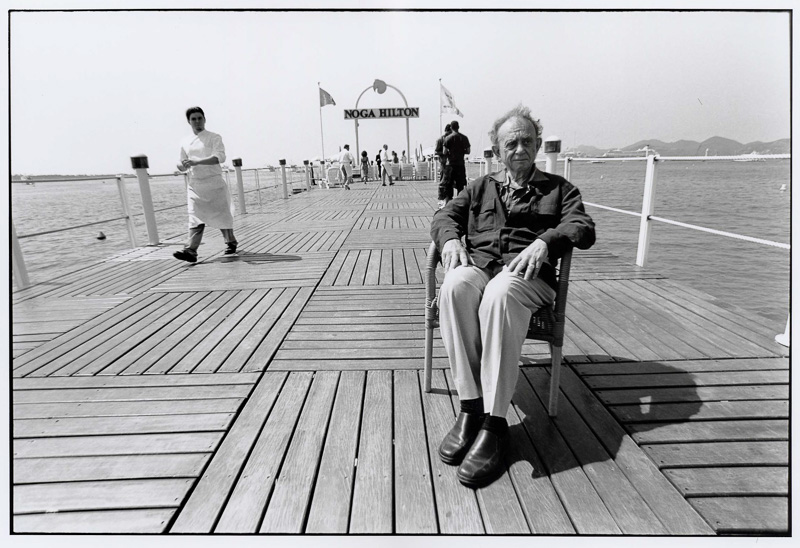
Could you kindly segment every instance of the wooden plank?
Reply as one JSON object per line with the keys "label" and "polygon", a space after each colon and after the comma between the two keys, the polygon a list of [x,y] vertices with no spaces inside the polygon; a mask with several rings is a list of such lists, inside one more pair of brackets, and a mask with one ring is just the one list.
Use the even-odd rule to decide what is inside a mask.
{"label": "wooden plank", "polygon": [[629,375],[593,376],[585,378],[586,383],[593,389],[598,389],[638,387],[697,386],[728,385],[781,384],[787,384],[789,379],[788,371],[732,371],[726,372],[672,373],[642,375]]}
{"label": "wooden plank", "polygon": [[165,415],[200,413],[224,413],[229,412],[236,413],[243,399],[226,399],[216,398],[203,400],[174,400],[119,402],[75,402],[31,404],[19,404],[13,406],[13,415],[15,420],[78,417]]}
{"label": "wooden plank", "polygon": [[610,408],[620,421],[627,423],[636,422],[695,420],[775,418],[789,418],[789,402],[785,400],[771,400],[767,401],[741,401],[723,402],[691,403],[642,404],[638,405],[615,406]]}
{"label": "wooden plank", "polygon": [[190,454],[141,455],[97,456],[16,459],[14,463],[13,478],[14,484],[91,481],[131,479],[197,477],[208,459],[209,453]]}
{"label": "wooden plank", "polygon": [[393,258],[391,249],[383,249],[381,252],[380,275],[378,281],[379,285],[393,285],[393,270],[392,268]]}
{"label": "wooden plank", "polygon": [[365,533],[376,534],[393,532],[393,512],[392,427],[392,373],[388,371],[368,371],[363,410],[362,423],[351,512],[350,533]]}
{"label": "wooden plank", "polygon": [[94,533],[107,534],[150,534],[163,533],[175,510],[171,509],[146,509],[142,510],[121,510],[18,515],[13,517],[13,533],[69,533],[90,534]]}
{"label": "wooden plank", "polygon": [[713,468],[685,468],[664,470],[665,474],[686,497],[709,496],[713,497],[730,496],[789,496],[789,486],[788,467],[715,467]]}
{"label": "wooden plank", "polygon": [[691,443],[644,445],[642,447],[659,467],[731,466],[748,465],[767,465],[772,466],[789,464],[789,447],[787,442],[765,441],[746,442],[700,443]]}
{"label": "wooden plank", "polygon": [[[440,532],[444,534],[480,534],[485,532],[478,504],[474,492],[461,486],[455,473],[456,468],[443,463],[438,454],[438,446],[453,425],[456,417],[450,397],[450,392],[443,371],[432,371],[432,392],[422,394],[425,422],[431,468],[439,527]],[[425,382],[420,371],[420,383]]]}
{"label": "wooden plank", "polygon": [[347,534],[355,470],[355,463],[362,410],[361,405],[364,392],[365,372],[343,372],[341,375],[323,452],[305,531],[305,533]]}
{"label": "wooden plank", "polygon": [[204,374],[160,376],[102,377],[62,377],[13,379],[12,384],[14,392],[22,390],[61,389],[144,387],[173,387],[188,386],[197,387],[201,386],[236,385],[252,385],[259,379],[260,375],[255,373],[218,374]]}
{"label": "wooden plank", "polygon": [[716,530],[718,534],[785,534],[789,531],[788,499],[784,497],[703,497],[689,500]]}
{"label": "wooden plank", "polygon": [[212,413],[207,414],[148,416],[110,417],[91,417],[52,419],[35,419],[17,420],[13,422],[14,438],[21,438],[121,434],[208,431],[225,430],[234,418],[234,413]]}
{"label": "wooden plank", "polygon": [[285,459],[275,483],[268,507],[259,531],[263,533],[299,533],[303,532],[313,490],[334,397],[339,379],[339,372],[320,372],[315,375]]}
{"label": "wooden plank", "polygon": [[785,358],[738,358],[734,359],[695,360],[683,361],[672,361],[667,364],[660,362],[595,363],[579,365],[574,368],[580,376],[602,375],[663,373],[667,368],[672,371],[689,373],[698,372],[707,372],[769,370],[784,370],[789,368],[789,360]]}
{"label": "wooden plank", "polygon": [[161,479],[55,483],[23,485],[15,487],[13,492],[14,515],[37,513],[116,509],[139,509],[174,508],[178,507],[195,480],[185,479]]}
{"label": "wooden plank", "polygon": [[209,386],[197,386],[110,388],[92,388],[29,390],[14,390],[13,399],[14,404],[70,402],[98,402],[105,401],[109,402],[175,400],[189,400],[219,398],[245,398],[251,390],[251,385],[230,385],[222,384]]}
{"label": "wooden plank", "polygon": [[220,341],[218,340],[234,326],[226,323],[230,317],[234,325],[249,308],[248,304],[252,304],[253,291],[239,291],[232,295],[228,294],[224,297],[225,301],[218,309],[180,343],[176,348],[182,348],[171,358],[162,358],[164,367],[172,374],[192,372],[196,366],[213,348]]}
{"label": "wooden plank", "polygon": [[[658,518],[630,481],[615,464],[613,458],[582,419],[569,400],[560,402],[558,415],[553,421],[570,447],[623,534],[665,534],[666,530]],[[525,374],[541,401],[547,400],[550,377],[540,368],[526,368]]]}
{"label": "wooden plank", "polygon": [[229,494],[237,481],[239,473],[247,459],[272,409],[276,399],[287,377],[287,373],[276,373],[266,372],[259,383],[195,488],[191,496],[183,507],[171,528],[171,532],[184,532],[207,533],[211,531],[225,504]]}
{"label": "wooden plank", "polygon": [[628,424],[627,429],[631,432],[631,436],[638,444],[651,443],[675,443],[700,441],[709,442],[714,441],[718,442],[733,441],[758,440],[766,441],[770,440],[781,441],[788,439],[788,420],[775,420],[702,421],[672,424],[648,423]]}
{"label": "wooden plank", "polygon": [[189,453],[213,452],[222,438],[223,432],[196,432],[188,433],[70,437],[64,438],[44,438],[18,439],[13,441],[13,458],[20,459],[42,457],[118,455]]}
{"label": "wooden plank", "polygon": [[788,385],[741,385],[737,386],[716,386],[708,387],[698,386],[667,388],[658,388],[615,390],[595,390],[596,395],[604,402],[608,404],[626,404],[639,403],[645,401],[654,401],[663,403],[672,402],[699,402],[718,401],[788,399],[789,395]]}
{"label": "wooden plank", "polygon": [[229,533],[256,532],[266,507],[293,431],[312,379],[312,373],[295,373],[290,375],[280,393],[272,411],[251,452],[217,524],[215,531]]}
{"label": "wooden plank", "polygon": [[[342,359],[321,361],[305,360],[273,360],[269,367],[271,371],[341,370],[388,370],[411,369],[419,369],[421,361],[420,359],[404,359],[384,358],[386,359],[364,360],[359,359],[351,360]],[[441,369],[450,367],[446,358],[434,358],[433,367]]]}
{"label": "wooden plank", "polygon": [[429,534],[438,532],[431,477],[431,471],[424,431],[424,424],[417,371],[397,371],[394,375],[394,443],[395,461],[394,472],[395,494],[395,529],[397,533]]}
{"label": "wooden plank", "polygon": [[253,371],[262,371],[267,368],[275,353],[287,332],[291,329],[313,291],[313,288],[302,288],[293,295],[292,302],[288,305],[265,338],[261,342],[241,369],[246,372]]}
{"label": "wooden plank", "polygon": [[[236,347],[227,357],[217,370],[219,372],[238,372],[249,359],[272,330],[276,323],[297,294],[297,289],[280,289],[272,290],[262,303],[269,306],[255,322],[250,331],[241,339]],[[255,312],[256,317],[261,310]]]}

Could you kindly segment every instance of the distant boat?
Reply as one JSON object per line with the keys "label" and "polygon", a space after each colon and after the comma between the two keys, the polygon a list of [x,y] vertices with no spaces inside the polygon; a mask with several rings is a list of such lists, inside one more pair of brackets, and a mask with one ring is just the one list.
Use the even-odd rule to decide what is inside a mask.
{"label": "distant boat", "polygon": [[778,189],[782,192],[786,191],[787,190],[787,186],[786,184],[782,184],[780,188]]}
{"label": "distant boat", "polygon": [[734,159],[733,161],[738,162],[763,162],[767,161],[763,158],[753,157],[758,155],[757,151],[753,151],[748,155],[743,155],[739,158]]}
{"label": "distant boat", "polygon": [[601,163],[599,164],[605,163],[605,161],[601,160],[591,160],[587,163]]}

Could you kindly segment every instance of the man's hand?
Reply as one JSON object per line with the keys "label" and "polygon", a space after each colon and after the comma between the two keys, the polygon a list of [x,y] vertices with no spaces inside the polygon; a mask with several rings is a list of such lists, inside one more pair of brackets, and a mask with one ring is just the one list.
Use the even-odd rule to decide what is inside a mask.
{"label": "man's hand", "polygon": [[467,266],[471,263],[471,258],[459,239],[452,239],[447,241],[444,245],[441,253],[443,266],[446,274],[452,269],[460,265]]}
{"label": "man's hand", "polygon": [[192,160],[187,158],[182,160],[182,164],[186,170],[187,169],[195,164],[196,166],[196,162]]}
{"label": "man's hand", "polygon": [[548,258],[548,250],[547,246],[543,240],[537,239],[527,247],[504,268],[511,271],[514,274],[522,276],[527,280],[533,279],[538,273],[541,266]]}

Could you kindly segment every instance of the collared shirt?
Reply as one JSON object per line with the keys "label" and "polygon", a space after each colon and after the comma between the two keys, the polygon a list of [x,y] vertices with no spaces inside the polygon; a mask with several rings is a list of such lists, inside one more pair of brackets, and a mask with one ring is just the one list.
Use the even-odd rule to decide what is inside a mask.
{"label": "collared shirt", "polygon": [[514,181],[511,176],[510,172],[506,171],[506,177],[499,190],[499,195],[505,206],[507,213],[511,212],[514,206],[518,204],[522,201],[530,201],[530,194],[535,192],[534,182],[546,180],[538,170],[534,167],[530,175],[524,180],[520,182]]}
{"label": "collared shirt", "polygon": [[199,134],[189,136],[182,141],[180,155],[181,160],[186,159],[199,159],[206,158],[210,156],[216,156],[219,162],[218,164],[208,165],[195,165],[190,168],[190,172],[192,179],[206,179],[210,177],[218,176],[222,174],[221,164],[226,160],[225,149],[220,135],[203,129]]}

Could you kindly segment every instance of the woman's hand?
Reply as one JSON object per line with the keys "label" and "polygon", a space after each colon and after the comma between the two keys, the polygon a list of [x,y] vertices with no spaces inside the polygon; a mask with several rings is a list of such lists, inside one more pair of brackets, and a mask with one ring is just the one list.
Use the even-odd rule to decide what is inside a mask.
{"label": "woman's hand", "polygon": [[528,246],[507,265],[503,268],[510,271],[514,274],[522,276],[527,280],[535,278],[539,271],[541,266],[548,258],[548,249],[546,244],[542,239],[537,239]]}

